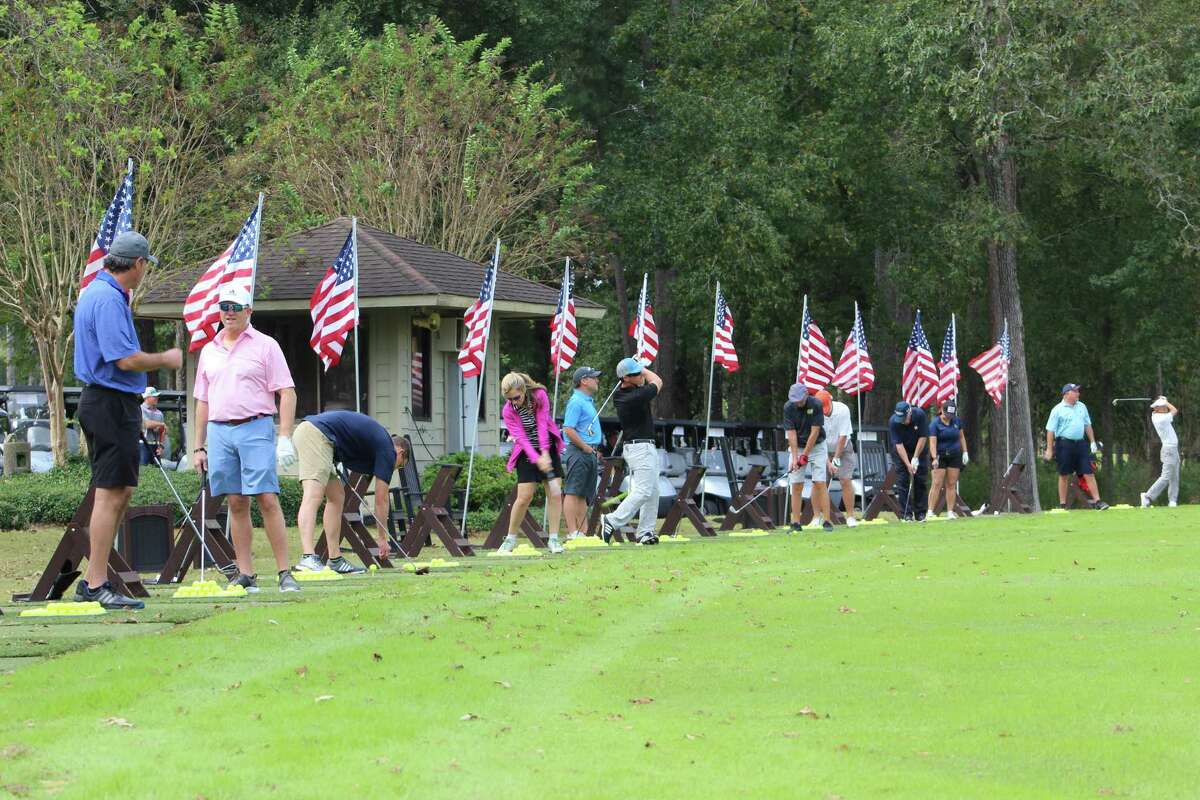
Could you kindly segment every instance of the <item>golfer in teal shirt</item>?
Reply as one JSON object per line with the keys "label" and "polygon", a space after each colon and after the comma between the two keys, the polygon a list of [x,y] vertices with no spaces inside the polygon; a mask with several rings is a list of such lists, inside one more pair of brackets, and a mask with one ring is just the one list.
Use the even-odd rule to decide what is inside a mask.
{"label": "golfer in teal shirt", "polygon": [[1059,477],[1059,507],[1065,509],[1069,482],[1074,474],[1085,480],[1091,497],[1091,505],[1100,511],[1109,507],[1099,499],[1098,485],[1093,472],[1091,456],[1098,451],[1089,413],[1086,407],[1079,399],[1079,384],[1068,383],[1062,387],[1062,401],[1052,409],[1046,424],[1046,444],[1045,459],[1056,461]]}
{"label": "golfer in teal shirt", "polygon": [[598,391],[600,371],[583,365],[574,374],[575,389],[564,412],[563,431],[568,443],[564,459],[564,515],[570,530],[568,541],[587,535],[587,507],[594,500],[599,476],[598,448],[603,438],[594,399]]}

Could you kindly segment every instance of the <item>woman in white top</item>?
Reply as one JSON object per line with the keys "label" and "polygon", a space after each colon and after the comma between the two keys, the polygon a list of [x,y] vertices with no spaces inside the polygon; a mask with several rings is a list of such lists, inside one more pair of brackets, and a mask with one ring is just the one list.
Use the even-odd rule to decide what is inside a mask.
{"label": "woman in white top", "polygon": [[1173,421],[1178,412],[1177,408],[1168,402],[1165,396],[1160,396],[1151,405],[1151,421],[1162,442],[1160,458],[1162,466],[1161,474],[1148,490],[1140,496],[1142,508],[1149,507],[1165,487],[1169,487],[1168,496],[1168,506],[1173,507],[1177,506],[1180,477],[1180,457],[1177,435],[1173,427]]}

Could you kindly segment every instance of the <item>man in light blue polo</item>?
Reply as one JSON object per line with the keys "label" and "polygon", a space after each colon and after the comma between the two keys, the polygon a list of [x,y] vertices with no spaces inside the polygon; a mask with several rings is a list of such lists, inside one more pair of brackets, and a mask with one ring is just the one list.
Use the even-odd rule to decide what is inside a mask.
{"label": "man in light blue polo", "polygon": [[74,373],[84,385],[77,414],[86,439],[95,493],[88,529],[89,547],[87,570],[76,586],[75,600],[99,603],[108,610],[141,610],[143,602],[117,592],[108,579],[108,563],[117,525],[123,517],[139,477],[142,422],[140,407],[146,384],[145,370],[178,369],[183,361],[179,348],[160,353],[143,353],[134,326],[130,303],[130,295],[157,262],[145,237],[133,230],[116,235],[104,260],[104,268],[81,294],[74,316]]}
{"label": "man in light blue polo", "polygon": [[598,483],[599,465],[598,448],[603,438],[594,400],[599,388],[598,378],[602,373],[594,368],[583,366],[574,372],[575,389],[565,409],[563,421],[563,431],[568,441],[564,459],[564,514],[570,532],[568,540],[586,536],[588,507],[594,500]]}
{"label": "man in light blue polo", "polygon": [[1046,445],[1045,458],[1056,460],[1059,477],[1058,487],[1060,507],[1065,510],[1069,483],[1073,475],[1079,475],[1085,482],[1091,497],[1091,506],[1097,510],[1105,510],[1109,506],[1100,500],[1097,484],[1092,466],[1092,456],[1098,449],[1088,409],[1079,399],[1079,384],[1069,383],[1062,387],[1062,401],[1052,409],[1046,424]]}

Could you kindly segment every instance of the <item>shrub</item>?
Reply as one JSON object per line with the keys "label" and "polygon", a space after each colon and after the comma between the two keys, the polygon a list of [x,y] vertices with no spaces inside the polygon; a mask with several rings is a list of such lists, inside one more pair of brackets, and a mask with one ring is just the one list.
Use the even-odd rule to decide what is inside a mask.
{"label": "shrub", "polygon": [[[89,488],[91,472],[85,459],[72,459],[67,466],[41,474],[24,474],[5,477],[0,482],[0,530],[22,529],[37,524],[68,524]],[[177,525],[183,522],[183,514],[161,472],[156,467],[148,466],[142,469],[131,502],[133,506],[161,504],[171,505],[175,512]],[[302,494],[299,480],[281,476],[280,500],[285,520],[290,524],[296,519]],[[199,474],[190,471],[170,473],[170,478],[183,501],[190,506],[199,493]],[[252,504],[252,517],[254,526],[262,526],[257,504]]]}
{"label": "shrub", "polygon": [[[507,473],[506,460],[503,456],[477,456],[475,460],[472,475],[469,511],[473,514],[481,510],[486,510],[498,513],[502,508],[509,492],[516,482],[515,474]],[[469,459],[469,452],[458,452],[443,457],[438,463],[452,463],[461,464],[463,468],[456,483],[456,489],[466,489],[467,464]],[[428,491],[438,470],[438,464],[434,463],[426,465],[422,474],[422,489]],[[469,517],[469,524],[474,519]]]}

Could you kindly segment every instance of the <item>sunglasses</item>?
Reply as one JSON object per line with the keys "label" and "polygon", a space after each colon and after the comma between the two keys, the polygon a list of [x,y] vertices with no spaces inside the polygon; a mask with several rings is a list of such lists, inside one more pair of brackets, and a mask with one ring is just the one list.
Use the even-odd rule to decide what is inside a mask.
{"label": "sunglasses", "polygon": [[517,393],[517,394],[506,396],[506,400],[512,403],[517,404],[523,401],[524,393]]}
{"label": "sunglasses", "polygon": [[221,312],[239,312],[250,307],[251,306],[230,302],[222,302],[218,304]]}

